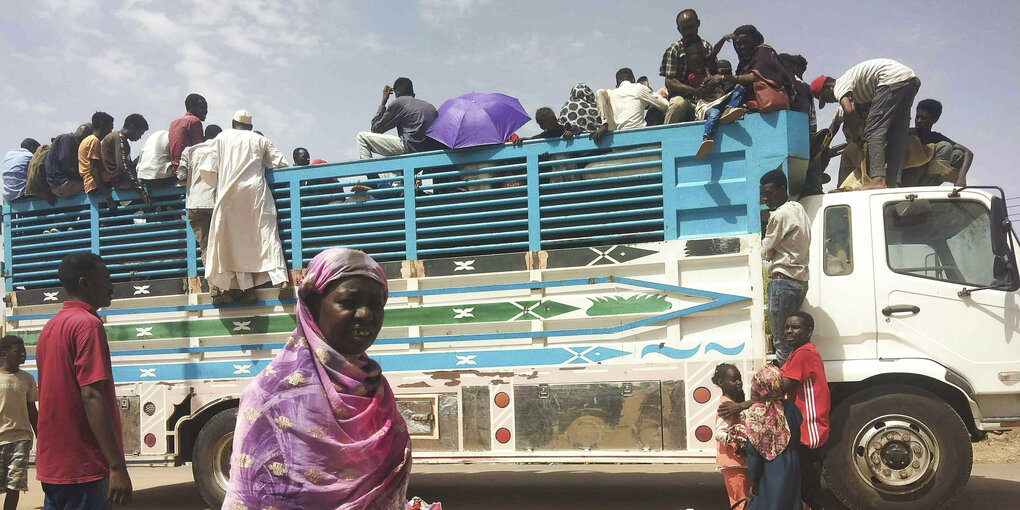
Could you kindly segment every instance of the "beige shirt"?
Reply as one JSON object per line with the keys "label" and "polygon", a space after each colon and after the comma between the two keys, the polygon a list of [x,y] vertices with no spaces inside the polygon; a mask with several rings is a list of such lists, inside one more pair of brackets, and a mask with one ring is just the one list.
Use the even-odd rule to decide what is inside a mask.
{"label": "beige shirt", "polygon": [[0,444],[6,444],[24,440],[30,440],[34,437],[28,413],[28,403],[38,401],[38,390],[34,379],[32,375],[22,370],[12,374],[0,372]]}
{"label": "beige shirt", "polygon": [[765,235],[762,241],[762,258],[768,262],[768,276],[778,272],[797,280],[804,281],[808,280],[808,268],[810,237],[810,221],[802,205],[795,201],[789,200],[770,214]]}

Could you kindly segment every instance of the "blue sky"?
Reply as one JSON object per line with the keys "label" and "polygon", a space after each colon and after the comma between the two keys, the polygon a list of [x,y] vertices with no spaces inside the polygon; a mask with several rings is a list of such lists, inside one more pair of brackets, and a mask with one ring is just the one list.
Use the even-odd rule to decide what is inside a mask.
{"label": "blue sky", "polygon": [[[712,42],[742,23],[753,23],[780,52],[801,53],[809,60],[808,79],[823,73],[837,76],[860,61],[878,57],[894,58],[913,68],[923,81],[918,97],[941,99],[946,109],[936,128],[976,153],[971,182],[1003,185],[1009,197],[1020,196],[1020,178],[1013,167],[1020,154],[1014,133],[1020,105],[1013,87],[1020,74],[1017,51],[1020,3],[986,1],[861,1],[850,3],[770,1],[767,8],[744,2],[579,1],[401,0],[383,2],[234,0],[161,2],[142,0],[0,0],[5,14],[0,21],[0,90],[7,99],[1,104],[0,147],[4,152],[28,136],[44,141],[87,120],[97,108],[113,114],[118,127],[127,113],[143,113],[152,129],[163,129],[184,111],[183,98],[192,91],[209,98],[209,122],[227,126],[232,112],[240,107],[253,111],[255,125],[289,156],[295,146],[306,146],[314,157],[334,161],[354,158],[355,133],[367,128],[380,99],[381,87],[400,75],[413,78],[418,97],[436,104],[469,91],[502,92],[519,98],[530,113],[542,105],[559,110],[573,84],[584,81],[594,88],[612,87],[615,70],[626,65],[651,77],[654,88],[663,84],[657,70],[663,50],[678,37],[673,18],[682,7],[696,8],[702,20],[701,35]],[[819,124],[826,125],[835,109],[831,105],[819,113]],[[538,132],[532,121],[520,133]],[[736,61],[731,46],[721,56]]]}

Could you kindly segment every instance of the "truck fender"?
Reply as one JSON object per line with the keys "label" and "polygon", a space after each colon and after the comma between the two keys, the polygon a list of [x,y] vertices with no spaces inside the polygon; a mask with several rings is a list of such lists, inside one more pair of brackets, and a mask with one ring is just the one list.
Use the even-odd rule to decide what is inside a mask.
{"label": "truck fender", "polygon": [[237,407],[240,398],[240,394],[227,394],[206,403],[194,411],[190,415],[179,420],[174,427],[174,435],[177,439],[175,464],[180,466],[183,462],[191,461],[191,447],[205,422],[218,413],[228,408]]}
{"label": "truck fender", "polygon": [[881,359],[875,360],[830,360],[824,362],[826,377],[833,394],[833,407],[844,397],[869,386],[887,383],[912,384],[932,392],[946,400],[957,412],[973,432],[977,429],[981,418],[981,414],[974,397],[974,392],[970,383],[965,377],[932,360],[917,358]]}

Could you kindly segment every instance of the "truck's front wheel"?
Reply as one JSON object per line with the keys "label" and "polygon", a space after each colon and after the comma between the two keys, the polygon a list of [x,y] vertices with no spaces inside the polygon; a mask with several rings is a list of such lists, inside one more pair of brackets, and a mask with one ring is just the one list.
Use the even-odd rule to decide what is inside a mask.
{"label": "truck's front wheel", "polygon": [[233,439],[237,416],[237,409],[233,408],[222,411],[211,418],[202,428],[197,437],[193,452],[193,475],[201,495],[212,508],[220,508],[224,499],[228,482]]}
{"label": "truck's front wheel", "polygon": [[832,430],[829,449],[824,462],[825,478],[836,496],[850,509],[890,509],[899,510],[947,508],[966,485],[972,467],[972,451],[967,428],[957,413],[945,402],[929,392],[906,385],[884,385],[859,392],[849,397],[836,408],[831,416]]}

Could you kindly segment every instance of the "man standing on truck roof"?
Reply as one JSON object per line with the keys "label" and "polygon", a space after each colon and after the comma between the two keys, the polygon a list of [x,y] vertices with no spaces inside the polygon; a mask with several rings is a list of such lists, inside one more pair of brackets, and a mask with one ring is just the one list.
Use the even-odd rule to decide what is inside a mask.
{"label": "man standing on truck roof", "polygon": [[209,257],[203,259],[205,266],[205,276],[210,285],[223,289],[237,288],[242,290],[241,301],[250,303],[256,300],[254,287],[267,282],[277,285],[290,281],[278,230],[275,203],[265,177],[265,170],[289,166],[287,160],[268,139],[252,131],[252,114],[246,110],[238,110],[232,118],[232,129],[224,131],[214,139],[213,148],[215,154],[210,163],[199,167],[202,180],[215,189],[216,196],[209,229]]}
{"label": "man standing on truck roof", "polygon": [[[175,171],[180,162],[181,154],[185,148],[205,141],[202,124],[207,115],[208,107],[206,99],[201,95],[193,93],[187,96],[185,102],[187,113],[180,118],[173,121],[169,126],[168,139],[168,146],[171,171]],[[166,178],[168,184],[173,184],[173,180],[177,180],[176,175]]]}
{"label": "man standing on truck roof", "polygon": [[83,183],[78,170],[78,149],[84,139],[92,134],[93,128],[91,123],[86,123],[79,126],[75,132],[59,135],[53,139],[50,149],[44,161],[44,169],[47,183],[56,197],[68,197],[73,196],[83,191]]}
{"label": "man standing on truck roof", "polygon": [[703,46],[705,50],[705,55],[711,55],[707,63],[710,71],[716,72],[715,58],[712,45],[699,36],[700,21],[694,9],[684,9],[677,15],[676,20],[677,30],[682,36],[667,48],[663,55],[660,67],[660,75],[665,78],[665,86],[669,94],[669,106],[665,114],[665,124],[694,121],[698,89],[690,85],[688,81],[689,72],[686,62],[686,52],[684,48],[692,44],[697,44]]}
{"label": "man standing on truck roof", "polygon": [[772,329],[772,341],[776,357],[776,364],[781,367],[786,361],[792,349],[781,332],[788,316],[801,308],[808,286],[808,263],[810,240],[810,221],[802,205],[789,199],[787,192],[787,176],[778,168],[763,175],[760,180],[761,201],[771,210],[762,241],[761,254],[767,265],[767,291],[769,323]]}
{"label": "man standing on truck roof", "polygon": [[[898,186],[906,155],[911,106],[921,84],[920,80],[911,69],[894,60],[881,58],[869,60],[854,66],[837,79],[822,75],[817,77],[811,84],[812,95],[819,100],[819,109],[829,102],[839,103],[837,115],[841,115],[851,136],[851,142],[867,144],[868,173],[872,180],[864,185],[864,189],[878,189]],[[859,110],[869,104],[867,117],[862,120]]]}
{"label": "man standing on truck roof", "polygon": [[112,504],[127,505],[132,498],[132,486],[122,449],[120,416],[115,392],[109,347],[103,323],[96,310],[110,305],[113,293],[109,272],[99,256],[88,252],[77,252],[65,256],[58,267],[58,277],[69,298],[62,307],[45,325],[39,335],[36,352],[40,404],[38,420],[38,440],[36,461],[37,479],[42,482],[46,509],[112,509]]}

